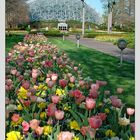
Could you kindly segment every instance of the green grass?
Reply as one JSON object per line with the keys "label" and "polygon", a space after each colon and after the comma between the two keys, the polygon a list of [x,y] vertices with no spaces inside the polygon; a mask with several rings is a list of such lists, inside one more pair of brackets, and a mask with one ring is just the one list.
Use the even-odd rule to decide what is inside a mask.
{"label": "green grass", "polygon": [[19,42],[23,41],[23,37],[25,36],[22,35],[9,35],[11,36],[6,36],[6,48],[5,49],[6,53],[10,51],[13,46]]}
{"label": "green grass", "polygon": [[[80,46],[80,48],[77,48],[75,43],[72,42],[67,40],[63,41],[61,40],[63,39],[54,38],[50,38],[47,40],[53,44],[56,44],[61,51],[65,51],[71,59],[72,60],[76,62],[77,64],[79,63],[83,66],[81,66],[83,69],[83,75],[85,76],[89,76],[94,80],[92,81],[101,80],[105,80],[109,83],[108,84],[105,88],[107,90],[111,90],[111,94],[113,95],[117,94],[123,101],[125,103],[126,103],[131,106],[134,107],[135,101],[135,94],[134,96],[135,90],[133,89],[135,89],[134,64],[126,62],[124,62],[122,67],[120,67],[118,66],[119,60],[120,59],[109,55],[107,55],[105,54],[83,46]],[[121,87],[125,90],[123,94],[119,95],[116,92],[117,87]]]}

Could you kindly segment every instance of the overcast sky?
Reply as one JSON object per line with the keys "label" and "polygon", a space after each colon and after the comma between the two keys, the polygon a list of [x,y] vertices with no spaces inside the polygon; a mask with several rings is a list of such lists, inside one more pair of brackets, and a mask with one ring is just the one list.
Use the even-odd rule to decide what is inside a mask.
{"label": "overcast sky", "polygon": [[[96,9],[97,12],[100,13],[101,16],[103,13],[102,2],[101,4],[100,0],[85,0],[85,2],[93,8]],[[29,0],[31,2],[35,0]]]}

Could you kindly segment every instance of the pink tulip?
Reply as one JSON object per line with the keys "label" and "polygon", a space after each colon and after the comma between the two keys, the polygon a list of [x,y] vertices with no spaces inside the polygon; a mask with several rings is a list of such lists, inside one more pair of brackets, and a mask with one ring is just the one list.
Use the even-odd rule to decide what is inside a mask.
{"label": "pink tulip", "polygon": [[77,71],[78,69],[78,67],[74,67],[74,71]]}
{"label": "pink tulip", "polygon": [[48,85],[49,88],[52,88],[54,86],[54,82],[52,81],[48,81],[47,85]]}
{"label": "pink tulip", "polygon": [[131,108],[127,108],[127,114],[130,116],[134,114],[135,110],[136,109]]}
{"label": "pink tulip", "polygon": [[60,96],[53,95],[51,98],[53,103],[56,104],[60,101]]}
{"label": "pink tulip", "polygon": [[60,110],[56,110],[58,111],[55,111],[55,118],[58,120],[62,120],[64,117],[64,112]]}
{"label": "pink tulip", "polygon": [[99,84],[95,83],[97,84],[91,84],[91,88],[92,90],[96,90],[96,92],[99,88]]}
{"label": "pink tulip", "polygon": [[52,74],[51,77],[52,81],[56,81],[58,79],[58,75],[56,74]]}
{"label": "pink tulip", "polygon": [[12,118],[11,118],[13,122],[17,122],[19,120],[20,116],[19,114],[13,114]]}
{"label": "pink tulip", "polygon": [[122,106],[122,103],[120,99],[113,99],[112,101],[111,99],[112,106],[119,108]]}
{"label": "pink tulip", "polygon": [[48,83],[51,79],[50,78],[46,78],[46,83]]}
{"label": "pink tulip", "polygon": [[35,130],[36,134],[38,135],[42,135],[43,133],[43,127],[39,127],[39,125]]}
{"label": "pink tulip", "polygon": [[101,81],[97,80],[96,83],[97,84],[100,86],[104,86],[108,84],[107,83],[106,81]]}
{"label": "pink tulip", "polygon": [[37,96],[33,96],[35,95],[31,96],[30,97],[31,102],[35,102],[37,100]]}
{"label": "pink tulip", "polygon": [[87,97],[86,100],[86,108],[89,110],[93,110],[91,109],[95,108],[96,104],[96,101],[94,99]]}
{"label": "pink tulip", "polygon": [[70,78],[70,82],[73,83],[75,82],[75,77],[73,76],[71,77]]}
{"label": "pink tulip", "polygon": [[28,122],[24,121],[22,123],[23,131],[26,132],[28,131],[30,126]]}
{"label": "pink tulip", "polygon": [[102,119],[101,121],[100,117],[94,116],[88,119],[89,124],[91,127],[92,128],[96,129],[100,127],[102,124]]}
{"label": "pink tulip", "polygon": [[38,120],[34,119],[30,121],[30,127],[34,130],[38,127],[40,122]]}
{"label": "pink tulip", "polygon": [[84,137],[85,136],[86,136],[88,130],[88,126],[82,126],[80,130],[80,131]]}
{"label": "pink tulip", "polygon": [[16,75],[17,71],[16,69],[12,69],[11,72],[12,75]]}
{"label": "pink tulip", "polygon": [[63,132],[65,131],[61,132],[57,135],[57,140],[72,140],[72,139],[74,136],[74,134],[69,132],[70,131],[67,131]]}

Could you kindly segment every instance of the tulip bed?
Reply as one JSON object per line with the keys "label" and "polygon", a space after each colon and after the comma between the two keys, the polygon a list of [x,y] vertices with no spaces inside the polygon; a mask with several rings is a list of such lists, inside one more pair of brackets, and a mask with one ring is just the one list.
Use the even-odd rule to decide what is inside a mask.
{"label": "tulip bed", "polygon": [[[135,110],[132,108],[126,107],[124,103],[116,96],[111,96],[110,91],[103,90],[103,87],[107,85],[107,81],[96,81],[95,83],[88,77],[83,77],[82,74],[81,66],[74,63],[70,60],[64,52],[60,52],[56,46],[48,44],[46,36],[40,35],[26,35],[23,42],[18,42],[8,54],[6,58],[6,130],[6,140],[82,140],[134,140],[135,126],[134,119],[134,114]],[[120,88],[118,88],[118,94],[124,91]]]}

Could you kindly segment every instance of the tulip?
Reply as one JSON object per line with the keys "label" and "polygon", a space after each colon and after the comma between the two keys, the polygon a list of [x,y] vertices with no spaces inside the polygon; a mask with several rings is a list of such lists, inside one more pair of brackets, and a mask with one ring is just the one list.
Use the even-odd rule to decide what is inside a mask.
{"label": "tulip", "polygon": [[52,81],[56,81],[58,79],[58,75],[56,74],[52,74],[51,77]]}
{"label": "tulip", "polygon": [[65,88],[67,84],[67,80],[63,79],[59,80],[59,85],[63,88]]}
{"label": "tulip", "polygon": [[64,112],[60,110],[56,110],[58,111],[55,111],[55,118],[58,120],[62,120],[64,117]]}
{"label": "tulip", "polygon": [[19,114],[13,114],[12,118],[11,118],[13,122],[17,122],[19,120],[20,116]]}
{"label": "tulip", "polygon": [[39,127],[39,125],[35,130],[36,134],[38,135],[42,135],[43,133],[43,127]]}
{"label": "tulip", "polygon": [[73,76],[71,77],[70,78],[70,82],[73,83],[75,82],[75,77]]}
{"label": "tulip", "polygon": [[49,88],[52,88],[54,86],[54,82],[52,81],[48,81],[47,85],[48,85]]}
{"label": "tulip", "polygon": [[96,84],[100,85],[98,86],[103,86],[107,85],[107,82],[105,81],[98,81],[97,79]]}
{"label": "tulip", "polygon": [[74,67],[74,71],[77,71],[78,69],[78,67]]}
{"label": "tulip", "polygon": [[50,116],[54,116],[55,114],[56,109],[56,105],[53,103],[52,103],[48,105],[47,111],[47,115]]}
{"label": "tulip", "polygon": [[134,131],[135,133],[135,123],[131,123],[130,125],[133,133]]}
{"label": "tulip", "polygon": [[130,117],[131,116],[134,114],[135,110],[136,109],[131,108],[127,108],[127,113]]}
{"label": "tulip", "polygon": [[122,92],[123,94],[124,89],[122,88],[117,88],[117,93],[121,94]]}
{"label": "tulip", "polygon": [[82,126],[80,130],[80,131],[84,137],[85,136],[86,136],[88,129],[88,127],[86,126]]}
{"label": "tulip", "polygon": [[38,127],[40,122],[38,120],[34,119],[30,121],[30,127],[34,130]]}
{"label": "tulip", "polygon": [[106,120],[107,115],[104,113],[98,113],[98,115],[102,121]]}
{"label": "tulip", "polygon": [[26,132],[28,131],[30,126],[28,122],[24,121],[22,123],[23,131]]}
{"label": "tulip", "polygon": [[87,97],[86,100],[86,108],[89,110],[93,110],[91,109],[95,108],[96,104],[96,101],[94,99]]}
{"label": "tulip", "polygon": [[92,116],[94,117],[92,117],[88,119],[89,124],[91,127],[92,128],[96,129],[100,127],[102,124],[102,119],[101,121],[100,117]]}
{"label": "tulip", "polygon": [[57,136],[57,140],[72,140],[72,139],[74,136],[74,134],[69,132],[70,131],[62,131],[64,132],[60,132]]}
{"label": "tulip", "polygon": [[26,81],[22,82],[22,87],[25,89],[29,89],[30,85],[30,82],[29,81]]}
{"label": "tulip", "polygon": [[112,106],[119,108],[122,106],[122,103],[120,99],[113,99],[112,101],[111,99]]}
{"label": "tulip", "polygon": [[60,96],[53,95],[51,98],[53,103],[56,104],[60,101]]}
{"label": "tulip", "polygon": [[11,72],[12,75],[16,75],[17,71],[16,69],[12,69]]}
{"label": "tulip", "polygon": [[90,89],[89,93],[90,92],[89,96],[92,98],[96,99],[98,96],[98,91],[95,89],[94,88]]}

